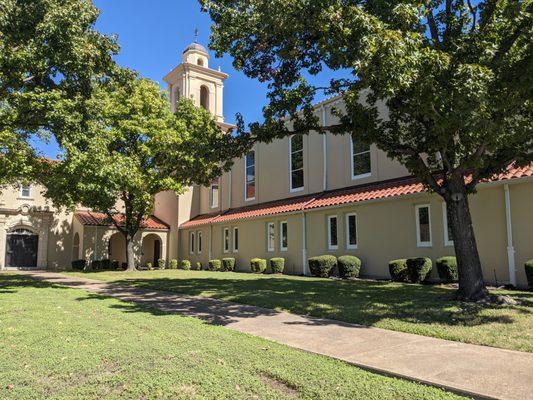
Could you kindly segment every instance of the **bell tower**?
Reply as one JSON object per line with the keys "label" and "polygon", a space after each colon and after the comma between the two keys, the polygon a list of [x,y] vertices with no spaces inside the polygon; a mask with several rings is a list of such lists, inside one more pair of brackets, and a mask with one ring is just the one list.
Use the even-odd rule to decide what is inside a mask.
{"label": "bell tower", "polygon": [[209,68],[209,55],[207,49],[195,40],[195,41],[185,48],[182,54],[182,59],[180,64],[164,77],[164,81],[168,84],[168,91],[170,96],[171,110],[174,111],[175,105],[179,98],[183,96],[190,99],[199,107],[203,107],[212,113],[216,121],[222,123],[224,122],[223,107],[223,83],[228,75],[220,71]]}

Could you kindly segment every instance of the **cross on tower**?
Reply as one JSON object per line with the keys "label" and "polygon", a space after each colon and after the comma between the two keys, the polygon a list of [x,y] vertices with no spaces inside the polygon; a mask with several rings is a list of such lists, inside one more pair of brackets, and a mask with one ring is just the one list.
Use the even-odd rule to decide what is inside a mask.
{"label": "cross on tower", "polygon": [[198,43],[198,38],[199,32],[198,28],[195,28],[194,33],[195,39],[194,37],[194,42],[197,43]]}

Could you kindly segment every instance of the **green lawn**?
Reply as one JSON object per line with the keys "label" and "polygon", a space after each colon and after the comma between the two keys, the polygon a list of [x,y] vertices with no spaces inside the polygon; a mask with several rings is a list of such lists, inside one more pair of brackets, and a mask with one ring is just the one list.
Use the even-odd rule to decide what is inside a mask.
{"label": "green lawn", "polygon": [[453,290],[442,286],[365,281],[347,281],[278,275],[261,275],[241,273],[172,270],[159,271],[76,273],[80,276],[141,287],[216,298],[296,313],[328,318],[451,340],[533,352],[533,293],[524,291],[509,291],[493,292],[510,295],[521,303],[517,306],[482,305],[451,301]]}
{"label": "green lawn", "polygon": [[371,373],[336,360],[300,351],[272,342],[201,322],[197,319],[170,314],[75,289],[66,288],[2,272],[0,281],[0,399],[94,399],[98,398],[159,399],[333,399],[452,399],[460,397],[435,388]]}

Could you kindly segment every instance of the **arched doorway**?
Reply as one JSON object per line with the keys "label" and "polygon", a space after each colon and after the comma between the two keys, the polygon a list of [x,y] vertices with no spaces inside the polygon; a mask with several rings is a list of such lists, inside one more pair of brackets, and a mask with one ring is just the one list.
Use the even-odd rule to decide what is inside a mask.
{"label": "arched doorway", "polygon": [[116,260],[121,264],[126,262],[126,243],[124,235],[120,232],[116,232],[109,238],[108,247],[108,258],[111,260]]}
{"label": "arched doorway", "polygon": [[6,237],[6,256],[5,263],[6,267],[25,268],[33,268],[37,267],[37,260],[39,236],[28,229],[21,228],[19,229],[15,229],[9,232]]}
{"label": "arched doorway", "polygon": [[154,234],[149,234],[145,236],[142,242],[142,257],[141,261],[142,265],[146,265],[149,261],[156,267],[158,261],[162,256],[162,243],[161,239],[158,235]]}
{"label": "arched doorway", "polygon": [[72,254],[72,260],[79,260],[80,258],[79,254],[80,240],[79,234],[76,232],[73,239]]}

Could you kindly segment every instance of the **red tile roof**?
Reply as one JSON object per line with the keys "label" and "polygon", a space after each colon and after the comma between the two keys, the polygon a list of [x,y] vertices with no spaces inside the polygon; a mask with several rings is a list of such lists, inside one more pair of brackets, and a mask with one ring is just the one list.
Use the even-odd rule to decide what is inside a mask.
{"label": "red tile roof", "polygon": [[[114,226],[109,220],[106,214],[89,211],[75,211],[75,217],[79,220],[82,225],[93,226],[107,226],[109,227]],[[154,216],[150,216],[141,222],[141,229],[160,230],[169,230],[169,226],[158,218]],[[119,225],[123,224],[124,218],[124,214],[116,214],[114,217],[115,221],[117,221]]]}
{"label": "red tile roof", "polygon": [[[180,228],[185,229],[214,223],[235,221],[285,213],[360,202],[378,199],[382,199],[425,192],[425,187],[414,177],[403,177],[391,180],[361,185],[309,195],[285,199],[277,201],[231,209],[221,213],[207,214],[201,215],[181,225]],[[509,167],[506,171],[488,181],[499,181],[533,176],[533,164],[521,168]]]}

